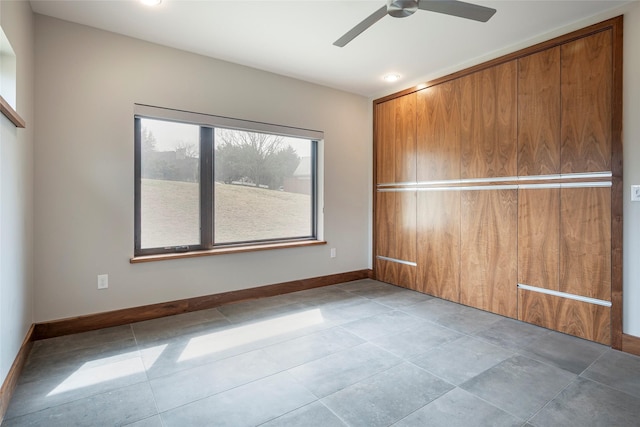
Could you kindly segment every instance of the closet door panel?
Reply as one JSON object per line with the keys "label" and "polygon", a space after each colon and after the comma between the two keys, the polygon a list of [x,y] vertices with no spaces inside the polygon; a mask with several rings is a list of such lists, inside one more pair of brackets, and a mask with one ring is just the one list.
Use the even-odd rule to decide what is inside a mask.
{"label": "closet door panel", "polygon": [[398,239],[396,231],[397,227],[396,220],[396,192],[378,192],[376,196],[376,246],[375,251],[376,255],[392,258],[397,258],[397,247]]}
{"label": "closet door panel", "polygon": [[415,182],[416,178],[416,95],[415,93],[381,103],[376,105],[376,126],[375,130],[376,140],[376,183],[390,183]]}
{"label": "closet door panel", "polygon": [[515,255],[517,250],[517,190],[477,190],[477,191],[461,191],[461,257],[460,280],[460,303],[472,306],[513,318],[517,317],[517,259]]}
{"label": "closet door panel", "polygon": [[376,280],[378,280],[387,283],[394,284],[398,281],[400,264],[382,259],[376,258],[375,262],[376,274]]}
{"label": "closet door panel", "polygon": [[611,300],[611,189],[607,187],[597,187],[593,188],[561,188],[561,218],[560,234],[561,238],[560,255],[560,291],[568,293],[609,301]]}
{"label": "closet door panel", "polygon": [[417,93],[417,180],[420,182],[440,180],[452,180],[460,178],[460,84],[459,80],[454,80],[424,89]]}
{"label": "closet door panel", "polygon": [[612,39],[611,29],[566,44],[561,47],[561,80],[562,114],[561,149],[562,173],[573,173],[611,170],[611,122],[612,66]]}
{"label": "closet door panel", "polygon": [[[461,79],[461,119],[462,123],[461,132],[461,177],[466,179],[486,176],[488,167],[484,152],[488,143],[486,133],[488,133],[491,144],[494,139],[491,133],[495,123],[495,88],[491,70],[486,70],[481,72],[477,72]],[[486,100],[483,105],[479,102],[483,93]]]}
{"label": "closet door panel", "polygon": [[547,175],[560,173],[560,119],[561,115],[560,106],[560,47],[556,47],[518,59],[518,176],[535,175]]}
{"label": "closet door panel", "polygon": [[[377,191],[376,196],[375,235],[376,276],[379,280],[413,289],[415,285],[416,269],[414,265],[408,265],[402,262],[416,263],[416,199],[415,192],[391,191]],[[376,104],[376,123],[375,127],[376,143],[376,183],[381,184],[416,182],[416,93]],[[390,258],[390,260],[382,259],[378,257]]]}
{"label": "closet door panel", "polygon": [[460,269],[460,191],[424,191],[418,193],[418,283],[420,291],[442,298],[457,302],[459,301]]}
{"label": "closet door panel", "polygon": [[402,191],[396,193],[396,235],[398,240],[397,247],[397,258],[405,261],[416,262],[416,206],[417,202],[416,197],[416,190],[412,191]]}
{"label": "closet door panel", "polygon": [[375,105],[375,109],[376,127],[375,125],[376,147],[376,183],[393,183],[395,179],[395,103],[393,100]]}
{"label": "closet door panel", "polygon": [[[393,267],[397,274],[390,283],[400,286],[415,290],[417,270],[416,265],[416,241],[417,237],[416,232],[416,190],[411,191],[401,191],[395,193],[395,212],[396,218],[395,225],[396,245],[395,258],[404,262],[398,263]],[[407,262],[413,265],[405,264]]]}
{"label": "closet door panel", "polygon": [[590,340],[599,342],[606,345],[611,345],[610,308],[603,306],[555,296],[519,289],[519,312],[518,319],[533,324]]}
{"label": "closet door panel", "polygon": [[517,172],[517,104],[516,94],[517,88],[517,61],[511,61],[461,78],[461,178],[477,178],[515,176]]}
{"label": "closet door panel", "polygon": [[392,261],[381,259],[376,259],[376,279],[380,281],[413,290],[416,290],[416,267]]}
{"label": "closet door panel", "polygon": [[[416,191],[402,192],[378,192],[376,199],[376,276],[379,280],[389,283],[414,289],[416,281],[416,265],[408,265],[404,263],[416,263]],[[390,260],[380,259],[379,257],[391,258]]]}
{"label": "closet door panel", "polygon": [[559,241],[560,211],[560,188],[549,188],[547,189],[520,189],[518,195],[518,283],[559,291]]}
{"label": "closet door panel", "polygon": [[417,95],[414,93],[392,100],[395,104],[395,148],[396,152],[395,159],[395,183],[416,182],[416,99]]}
{"label": "closet door panel", "polygon": [[495,67],[497,94],[497,104],[496,108],[497,114],[496,131],[495,129],[496,141],[494,150],[497,152],[492,167],[494,175],[491,174],[490,170],[487,176],[517,176],[517,61],[514,60]]}

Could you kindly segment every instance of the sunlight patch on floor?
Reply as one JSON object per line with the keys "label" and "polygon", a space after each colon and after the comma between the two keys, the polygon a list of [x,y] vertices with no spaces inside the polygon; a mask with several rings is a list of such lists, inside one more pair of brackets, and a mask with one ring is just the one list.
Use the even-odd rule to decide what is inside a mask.
{"label": "sunlight patch on floor", "polygon": [[229,329],[197,337],[190,340],[178,360],[180,362],[225,350],[260,340],[273,337],[302,329],[323,323],[324,319],[319,309],[313,309],[302,312],[271,319]]}
{"label": "sunlight patch on floor", "polygon": [[[50,396],[96,385],[105,382],[111,381],[128,376],[145,372],[145,367],[138,351],[134,351],[105,358],[98,359],[85,363],[49,393],[46,396]],[[153,347],[147,350],[151,356],[147,361],[149,369],[153,365],[168,345],[165,344]]]}

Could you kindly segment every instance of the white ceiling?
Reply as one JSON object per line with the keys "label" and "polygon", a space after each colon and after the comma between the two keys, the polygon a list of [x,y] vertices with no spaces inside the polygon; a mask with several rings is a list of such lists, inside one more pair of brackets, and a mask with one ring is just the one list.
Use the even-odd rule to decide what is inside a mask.
{"label": "white ceiling", "polygon": [[[380,97],[518,49],[568,31],[567,27],[579,27],[615,16],[639,5],[639,1],[613,1],[609,0],[531,1],[518,0],[502,1],[468,0],[481,5],[496,8],[497,12],[489,22],[482,23],[424,11],[402,19],[387,16],[342,49],[331,44],[352,27],[383,5],[385,1],[292,0],[288,1],[208,1],[164,0],[159,7],[151,8],[142,5],[136,0],[85,1],[31,0],[33,12],[118,33],[172,47],[336,88],[373,98]],[[400,81],[390,84],[382,80],[382,75],[394,71],[403,77]]]}

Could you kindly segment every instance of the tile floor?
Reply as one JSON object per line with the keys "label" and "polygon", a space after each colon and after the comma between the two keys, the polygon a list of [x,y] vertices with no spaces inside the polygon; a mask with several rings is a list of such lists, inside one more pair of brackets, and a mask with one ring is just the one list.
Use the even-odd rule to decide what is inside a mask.
{"label": "tile floor", "polygon": [[229,426],[518,426],[640,426],[640,358],[609,349],[604,346],[371,280],[363,280],[102,330],[35,342],[2,426]]}

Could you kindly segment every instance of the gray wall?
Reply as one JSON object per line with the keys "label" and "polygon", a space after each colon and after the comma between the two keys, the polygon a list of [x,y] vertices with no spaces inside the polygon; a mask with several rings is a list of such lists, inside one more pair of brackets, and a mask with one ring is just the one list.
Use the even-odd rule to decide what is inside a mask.
{"label": "gray wall", "polygon": [[16,110],[27,123],[26,129],[17,129],[4,115],[0,114],[0,385],[4,381],[25,336],[33,320],[32,302],[33,274],[33,188],[34,92],[33,88],[34,78],[33,19],[29,2],[14,2],[0,1],[0,25],[8,38],[16,55],[17,89]]}
{"label": "gray wall", "polygon": [[623,329],[625,333],[640,337],[640,202],[630,202],[630,184],[640,184],[640,4],[636,4],[634,8],[625,14],[624,31],[624,81],[623,85],[624,95],[623,135],[624,155],[623,166],[624,194],[623,198],[624,202],[623,280],[624,286]]}
{"label": "gray wall", "polygon": [[[370,194],[371,144],[370,101],[363,97],[71,23],[36,14],[36,115],[35,186],[36,216],[35,321],[43,321],[74,316],[368,268],[370,225],[368,219]],[[324,131],[324,237],[329,245],[138,264],[130,264],[134,239],[133,134],[133,103],[139,103]],[[97,274],[109,274],[109,290],[96,290]],[[337,248],[337,258],[331,259],[329,255],[331,247]]]}

